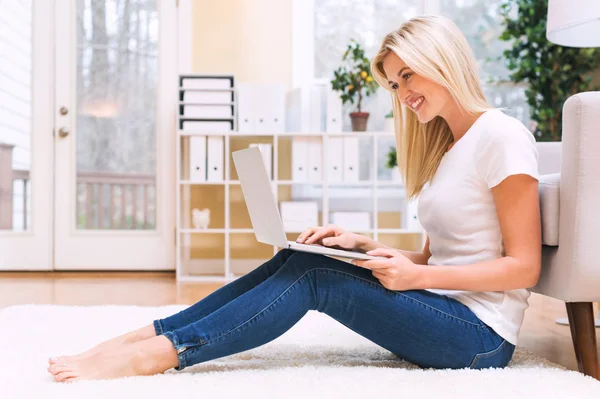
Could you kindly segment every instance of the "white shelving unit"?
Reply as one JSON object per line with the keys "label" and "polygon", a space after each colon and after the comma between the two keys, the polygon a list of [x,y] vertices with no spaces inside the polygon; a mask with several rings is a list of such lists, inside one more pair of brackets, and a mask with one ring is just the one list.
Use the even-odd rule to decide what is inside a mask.
{"label": "white shelving unit", "polygon": [[[273,150],[272,184],[277,203],[279,203],[279,187],[302,186],[311,187],[320,193],[320,217],[322,226],[329,223],[330,206],[337,192],[342,193],[336,197],[343,197],[348,187],[370,191],[371,230],[353,232],[370,235],[375,241],[383,234],[407,234],[418,235],[418,246],[423,247],[425,236],[423,230],[406,230],[406,204],[402,182],[389,180],[377,180],[378,163],[377,159],[379,139],[393,139],[393,132],[319,132],[241,133],[235,130],[224,132],[203,132],[195,133],[181,130],[180,117],[178,119],[177,147],[177,221],[176,230],[177,282],[229,282],[241,276],[232,272],[233,261],[239,269],[252,270],[269,258],[231,259],[231,241],[236,235],[247,234],[255,240],[251,226],[240,228],[232,228],[230,194],[232,189],[241,191],[239,180],[231,179],[233,166],[231,155],[232,141],[248,138],[270,138]],[[281,165],[279,157],[280,140],[290,140],[296,136],[321,138],[323,153],[322,165],[325,165],[329,138],[344,136],[362,137],[362,141],[370,141],[372,152],[370,162],[370,179],[356,182],[340,183],[330,183],[327,179],[327,168],[323,168],[322,178],[321,182],[309,181],[293,181],[289,179],[279,179]],[[185,176],[183,164],[188,156],[185,152],[189,147],[186,143],[191,136],[222,136],[224,141],[224,179],[220,181],[194,181]],[[201,229],[191,228],[191,190],[210,190],[208,186],[214,186],[224,190],[222,209],[224,227]],[[403,220],[400,228],[380,228],[378,224],[379,201],[382,197],[377,194],[383,189],[394,189],[395,196],[391,200],[404,201],[400,206]],[[201,237],[195,240],[210,237],[222,236],[224,250],[223,259],[211,258],[191,258],[192,237]],[[190,274],[191,269],[212,273]],[[273,247],[272,254],[276,253],[280,248]],[[288,232],[297,236],[301,231]],[[368,196],[362,196],[363,201],[368,200]],[[193,206],[199,208],[204,206]]]}

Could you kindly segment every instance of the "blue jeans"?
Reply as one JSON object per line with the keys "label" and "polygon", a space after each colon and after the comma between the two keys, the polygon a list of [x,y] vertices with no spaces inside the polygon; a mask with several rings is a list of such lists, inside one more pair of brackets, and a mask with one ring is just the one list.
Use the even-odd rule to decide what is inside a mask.
{"label": "blue jeans", "polygon": [[177,351],[179,364],[174,370],[181,370],[188,366],[252,349],[270,342],[291,328],[310,310],[323,312],[355,332],[404,359],[423,368],[474,368],[505,367],[509,362],[515,348],[484,323],[463,304],[451,298],[424,290],[394,291],[385,288],[369,270],[330,257],[285,249],[278,252],[274,257],[252,271],[222,287],[197,303],[171,316],[153,321],[156,334],[167,336]]}

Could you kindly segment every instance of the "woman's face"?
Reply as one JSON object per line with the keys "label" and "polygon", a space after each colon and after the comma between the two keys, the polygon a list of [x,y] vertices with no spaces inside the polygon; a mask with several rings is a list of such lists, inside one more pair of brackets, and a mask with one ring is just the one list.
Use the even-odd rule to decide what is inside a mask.
{"label": "woman's face", "polygon": [[417,74],[409,67],[394,53],[390,52],[383,60],[383,67],[390,87],[396,94],[399,100],[417,115],[419,122],[426,123],[438,116],[447,116],[448,105],[451,99],[450,93],[442,86],[428,79]]}

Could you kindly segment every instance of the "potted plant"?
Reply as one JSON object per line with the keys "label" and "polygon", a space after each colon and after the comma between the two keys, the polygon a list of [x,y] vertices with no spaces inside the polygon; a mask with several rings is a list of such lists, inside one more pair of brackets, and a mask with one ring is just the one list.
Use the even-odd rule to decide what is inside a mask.
{"label": "potted plant", "polygon": [[390,147],[388,152],[387,154],[386,161],[385,165],[387,168],[392,170],[392,180],[398,181],[402,180],[402,179],[399,168],[398,169],[397,156],[397,152],[395,147]]}
{"label": "potted plant", "polygon": [[343,56],[343,65],[334,71],[334,78],[331,82],[333,91],[340,91],[343,105],[349,102],[356,105],[356,110],[350,113],[352,124],[353,131],[365,131],[369,114],[370,113],[362,111],[362,101],[364,97],[368,97],[376,91],[378,87],[371,74],[369,59],[364,55],[364,51],[358,42],[352,39]]}

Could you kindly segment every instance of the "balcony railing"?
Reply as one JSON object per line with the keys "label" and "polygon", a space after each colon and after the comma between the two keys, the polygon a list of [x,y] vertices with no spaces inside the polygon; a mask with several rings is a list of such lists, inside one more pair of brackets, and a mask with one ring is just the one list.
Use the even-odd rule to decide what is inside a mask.
{"label": "balcony railing", "polygon": [[[77,229],[151,229],[155,228],[156,201],[155,178],[154,174],[111,173],[105,172],[78,172],[77,177],[77,192],[76,211]],[[22,202],[23,216],[22,225],[26,230],[29,226],[28,213],[29,186],[29,171],[19,170],[12,170],[12,177],[9,184],[0,185],[0,229],[13,229],[13,205],[14,195],[13,187],[22,184]]]}
{"label": "balcony railing", "polygon": [[78,229],[151,229],[155,227],[156,202],[155,175],[151,174],[96,172],[78,172],[77,177],[77,207],[76,212]]}

